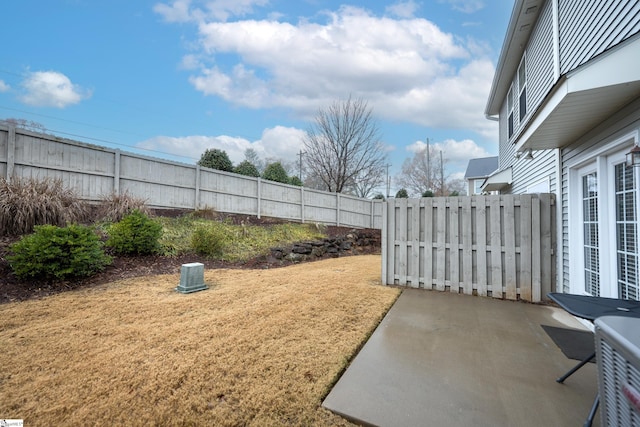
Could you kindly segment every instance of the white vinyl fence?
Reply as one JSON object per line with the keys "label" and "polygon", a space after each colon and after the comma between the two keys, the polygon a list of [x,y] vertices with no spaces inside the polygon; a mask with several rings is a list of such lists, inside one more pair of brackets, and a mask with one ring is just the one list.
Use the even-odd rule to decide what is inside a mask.
{"label": "white vinyl fence", "polygon": [[131,195],[146,199],[149,206],[163,208],[195,209],[209,207],[221,212],[281,218],[291,220],[361,228],[382,228],[382,201],[365,199],[345,195],[314,190],[200,167],[121,151],[28,131],[10,126],[0,125],[0,176],[9,179],[16,177],[60,178],[66,186],[75,190],[84,199],[96,201],[109,194],[127,192]]}
{"label": "white vinyl fence", "polygon": [[499,298],[537,302],[545,298],[546,293],[555,289],[554,235],[555,219],[554,198],[552,194],[510,195],[424,198],[420,199],[396,199],[384,204],[382,234],[382,283],[388,284]]}

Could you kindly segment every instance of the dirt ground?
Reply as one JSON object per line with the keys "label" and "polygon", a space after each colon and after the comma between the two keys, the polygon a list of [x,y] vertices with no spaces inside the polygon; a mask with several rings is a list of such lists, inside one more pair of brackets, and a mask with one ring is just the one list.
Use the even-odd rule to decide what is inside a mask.
{"label": "dirt ground", "polygon": [[[398,296],[400,290],[380,285],[380,255],[364,255],[325,260],[275,269],[205,269],[205,281],[211,289],[186,295],[173,291],[179,280],[179,274],[133,277],[21,302],[0,304],[0,390],[0,418],[23,418],[27,426],[62,425],[321,425],[349,425],[342,419],[319,406],[340,374]],[[154,263],[148,263],[142,273],[153,271]]]}

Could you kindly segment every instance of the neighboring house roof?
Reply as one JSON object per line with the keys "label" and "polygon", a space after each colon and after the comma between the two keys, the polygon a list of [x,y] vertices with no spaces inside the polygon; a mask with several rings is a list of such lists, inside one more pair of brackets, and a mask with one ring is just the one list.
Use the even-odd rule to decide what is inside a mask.
{"label": "neighboring house roof", "polygon": [[498,169],[498,156],[493,157],[479,158],[470,160],[465,173],[464,179],[474,179],[485,178],[489,176],[493,173]]}

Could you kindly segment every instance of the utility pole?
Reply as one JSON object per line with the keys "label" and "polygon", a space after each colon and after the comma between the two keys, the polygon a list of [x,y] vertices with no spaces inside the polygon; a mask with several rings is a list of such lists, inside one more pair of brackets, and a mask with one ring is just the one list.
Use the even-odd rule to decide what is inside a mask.
{"label": "utility pole", "polygon": [[302,183],[302,156],[307,152],[305,152],[301,150],[300,151],[298,154],[299,156],[299,178]]}

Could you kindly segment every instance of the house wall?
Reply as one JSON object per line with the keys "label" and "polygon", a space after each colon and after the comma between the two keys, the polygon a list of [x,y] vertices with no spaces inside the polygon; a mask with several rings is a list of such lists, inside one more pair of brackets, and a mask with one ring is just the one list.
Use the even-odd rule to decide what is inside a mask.
{"label": "house wall", "polygon": [[640,132],[640,100],[637,100],[624,108],[583,137],[562,150],[563,165],[562,169],[562,215],[560,219],[562,232],[562,264],[560,274],[562,278],[564,292],[569,292],[571,288],[570,275],[571,257],[582,256],[582,254],[571,254],[570,249],[570,223],[580,219],[570,209],[569,176],[571,170],[580,167],[582,163],[591,162],[598,156],[605,156],[609,153],[622,150],[627,151],[632,148],[625,136],[636,134],[636,139]]}
{"label": "house wall", "polygon": [[594,57],[628,38],[640,31],[640,3],[636,0],[559,0],[559,19],[560,41],[559,45],[560,63],[560,73],[564,74],[574,69]]}
{"label": "house wall", "polygon": [[[525,159],[523,155],[516,159],[515,143],[527,122],[542,102],[555,83],[554,78],[553,39],[553,18],[552,10],[553,2],[547,1],[544,5],[528,43],[525,51],[526,61],[527,87],[527,115],[519,122],[519,104],[516,99],[514,103],[514,133],[510,139],[508,135],[508,101],[504,100],[500,113],[499,131],[500,135],[499,164],[501,170],[512,166],[513,185],[502,193],[525,194],[532,185],[548,180],[550,192],[555,192],[557,187],[555,174],[556,162],[555,150],[535,151],[533,160]],[[518,75],[516,71],[512,81],[512,88],[518,88]]]}
{"label": "house wall", "polygon": [[[534,151],[534,160],[516,159],[515,144],[528,121],[540,106],[556,82],[554,68],[553,8],[554,2],[546,1],[525,49],[527,68],[527,115],[519,121],[519,103],[514,99],[514,131],[512,137],[508,137],[508,101],[504,100],[500,113],[499,133],[500,137],[499,158],[500,169],[504,169],[511,166],[513,170],[513,185],[503,192],[516,194],[526,192],[531,185],[549,179],[549,191],[554,192],[558,190],[556,175],[557,162],[556,150]],[[559,38],[558,42],[560,74],[564,74],[574,69],[599,54],[632,36],[640,30],[640,2],[628,0],[601,0],[585,2],[581,0],[558,0],[558,16]],[[512,86],[515,91],[518,86],[517,70],[512,79]]]}
{"label": "house wall", "polygon": [[544,5],[526,48],[527,64],[527,115],[524,120],[527,121],[537,109],[551,89],[555,83],[554,72],[553,43],[553,22],[552,11],[553,1],[547,1]]}
{"label": "house wall", "polygon": [[[534,160],[528,161],[515,157],[515,144],[526,126],[527,122],[550,94],[559,78],[595,57],[640,32],[640,3],[636,0],[555,0],[545,2],[525,49],[527,61],[528,108],[527,115],[522,122],[518,121],[518,103],[514,101],[514,131],[512,137],[508,137],[508,118],[507,99],[504,99],[500,113],[499,131],[500,135],[499,162],[501,170],[512,166],[513,184],[504,192],[515,193],[525,193],[530,185],[548,177],[550,191],[557,194],[560,203],[558,215],[562,257],[558,269],[558,282],[567,291],[571,289],[570,272],[571,256],[576,257],[582,254],[569,254],[571,217],[569,186],[569,170],[582,158],[592,161],[604,147],[619,154],[629,142],[620,140],[621,146],[615,147],[616,138],[635,132],[640,135],[640,100],[624,108],[598,127],[562,150],[533,151]],[[516,70],[511,83],[516,89],[518,76]],[[558,9],[555,15],[553,7],[557,4]],[[554,16],[558,18],[554,29]],[[555,29],[558,39],[553,38]],[[557,58],[553,54],[557,48]]]}

